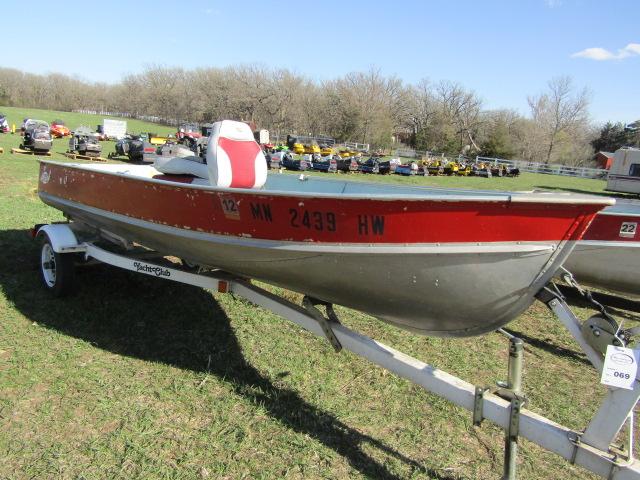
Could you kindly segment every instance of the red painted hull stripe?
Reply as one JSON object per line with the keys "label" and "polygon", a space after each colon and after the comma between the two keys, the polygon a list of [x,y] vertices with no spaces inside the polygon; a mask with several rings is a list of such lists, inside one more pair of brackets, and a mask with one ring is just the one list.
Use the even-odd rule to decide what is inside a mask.
{"label": "red painted hull stripe", "polygon": [[636,242],[640,241],[640,234],[637,228],[627,227],[628,232],[621,232],[623,229],[623,223],[640,225],[640,219],[638,216],[616,215],[606,214],[608,215],[597,215],[584,235],[583,240],[604,241],[629,242]]}
{"label": "red painted hull stripe", "polygon": [[239,236],[271,240],[341,243],[383,243],[520,242],[579,240],[593,217],[602,206],[590,205],[464,201],[449,202],[434,200],[421,201],[329,198],[302,198],[294,196],[273,196],[263,191],[226,193],[190,188],[186,185],[165,185],[58,165],[46,164],[50,177],[47,183],[40,182],[39,189],[51,195],[100,209],[164,225],[217,234]]}

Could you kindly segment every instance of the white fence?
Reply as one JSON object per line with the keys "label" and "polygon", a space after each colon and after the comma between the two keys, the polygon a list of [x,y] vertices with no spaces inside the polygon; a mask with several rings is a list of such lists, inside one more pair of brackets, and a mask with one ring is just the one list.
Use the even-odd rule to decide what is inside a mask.
{"label": "white fence", "polygon": [[[395,150],[394,156],[400,157],[420,159],[427,157],[446,157],[446,155],[442,153],[429,151],[423,151],[406,148],[400,148]],[[458,157],[449,156],[451,157],[448,157],[453,159]]]}
{"label": "white fence", "polygon": [[511,168],[517,168],[522,172],[538,173],[596,179],[606,179],[608,175],[608,170],[595,168],[583,167],[576,167],[564,165],[539,163],[520,160],[509,160],[485,157],[476,157],[476,163],[484,162],[485,163],[491,163],[495,165],[505,165]]}
{"label": "white fence", "polygon": [[349,142],[345,142],[343,143],[346,148],[355,149],[353,150],[368,152],[370,148],[370,144],[366,143]]}

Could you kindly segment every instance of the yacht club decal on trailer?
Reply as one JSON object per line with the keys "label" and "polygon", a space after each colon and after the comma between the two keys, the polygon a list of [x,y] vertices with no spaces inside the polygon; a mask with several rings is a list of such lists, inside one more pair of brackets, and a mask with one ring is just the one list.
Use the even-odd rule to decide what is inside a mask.
{"label": "yacht club decal on trailer", "polygon": [[134,267],[137,272],[144,273],[151,275],[155,275],[157,277],[170,277],[171,273],[169,269],[158,266],[137,261],[133,262]]}

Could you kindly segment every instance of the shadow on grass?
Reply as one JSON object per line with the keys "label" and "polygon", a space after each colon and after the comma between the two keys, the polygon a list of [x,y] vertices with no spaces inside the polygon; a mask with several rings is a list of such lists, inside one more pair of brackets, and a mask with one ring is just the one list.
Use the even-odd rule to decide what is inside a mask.
{"label": "shadow on grass", "polygon": [[532,337],[519,331],[502,327],[506,332],[523,340],[525,344],[545,351],[558,356],[580,363],[584,365],[591,366],[591,364],[583,353],[567,348],[553,344],[549,339],[541,339]]}
{"label": "shadow on grass", "polygon": [[377,478],[398,478],[387,467],[363,451],[366,444],[376,448],[434,479],[445,480],[454,478],[429,469],[370,436],[361,433],[339,420],[332,414],[309,403],[293,390],[277,386],[246,361],[226,314],[210,294],[199,288],[158,280],[107,266],[97,266],[80,269],[77,280],[81,287],[73,298],[55,299],[41,287],[37,262],[40,247],[28,237],[26,230],[0,231],[0,286],[9,301],[29,320],[91,343],[100,348],[116,353],[149,361],[166,363],[180,368],[215,375],[231,383],[235,393],[264,408],[270,416],[297,432],[307,434],[344,457],[353,468],[365,475]]}

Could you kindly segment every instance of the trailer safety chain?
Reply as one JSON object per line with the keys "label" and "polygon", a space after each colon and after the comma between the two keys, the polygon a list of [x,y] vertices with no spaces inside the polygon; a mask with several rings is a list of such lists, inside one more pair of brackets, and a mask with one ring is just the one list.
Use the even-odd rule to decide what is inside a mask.
{"label": "trailer safety chain", "polygon": [[[568,270],[561,266],[562,276],[563,280],[571,287],[575,289],[586,301],[595,307],[601,314],[601,319],[608,324],[610,328],[606,327],[597,317],[593,317],[584,323],[591,323],[592,328],[604,330],[605,335],[610,336],[612,345],[625,346],[629,344],[634,336],[640,333],[640,329],[637,327],[629,329],[622,329],[623,321],[619,324],[609,313],[603,305],[595,299],[590,291],[582,287]],[[564,298],[555,284],[552,284],[558,298]],[[600,339],[600,344],[605,339]]]}
{"label": "trailer safety chain", "polygon": [[593,298],[592,294],[589,290],[582,287],[575,279],[572,273],[563,267],[559,267],[562,272],[562,279],[569,285],[577,290],[589,303],[593,305],[616,330],[616,336],[619,332],[619,327],[616,321],[608,312],[604,306]]}
{"label": "trailer safety chain", "polygon": [[[303,307],[311,314],[321,327],[326,337],[336,352],[340,352],[342,350],[342,346],[332,329],[332,324],[341,324],[333,308],[333,304],[307,296],[304,296],[302,303]],[[317,307],[317,305],[321,305],[325,307],[326,313],[326,317]]]}

